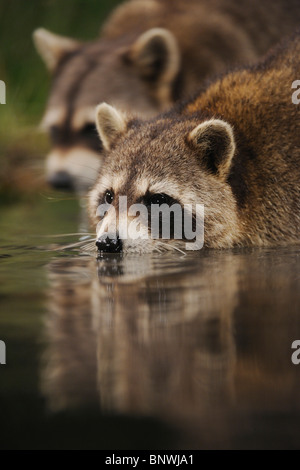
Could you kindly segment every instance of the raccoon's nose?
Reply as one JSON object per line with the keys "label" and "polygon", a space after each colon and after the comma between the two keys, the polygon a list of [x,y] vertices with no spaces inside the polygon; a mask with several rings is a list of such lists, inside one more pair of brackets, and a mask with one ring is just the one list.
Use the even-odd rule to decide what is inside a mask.
{"label": "raccoon's nose", "polygon": [[52,187],[56,189],[71,190],[73,189],[73,185],[72,178],[68,173],[64,171],[60,171],[55,173],[48,178],[47,181]]}
{"label": "raccoon's nose", "polygon": [[99,251],[107,253],[118,253],[122,251],[122,242],[120,238],[118,237],[114,239],[112,239],[108,237],[97,240],[96,245]]}

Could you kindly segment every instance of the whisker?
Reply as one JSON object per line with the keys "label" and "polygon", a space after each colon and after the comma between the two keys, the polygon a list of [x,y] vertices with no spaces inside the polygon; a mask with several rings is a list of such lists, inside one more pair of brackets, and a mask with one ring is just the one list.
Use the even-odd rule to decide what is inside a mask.
{"label": "whisker", "polygon": [[158,244],[163,246],[166,250],[171,251],[171,250],[175,250],[179,252],[185,256],[186,256],[186,253],[177,247],[173,245],[168,244],[160,241],[157,241]]}
{"label": "whisker", "polygon": [[[56,248],[52,251],[59,251],[63,250],[63,251],[71,248],[80,247],[87,242],[85,241],[87,240],[82,240],[82,241],[67,245],[58,247],[59,248]],[[91,241],[96,241],[96,239],[92,239]]]}
{"label": "whisker", "polygon": [[[62,234],[50,235],[46,235],[38,236],[41,238],[58,238],[63,237],[80,236],[91,236],[95,234],[93,233],[83,232],[81,233],[74,233]],[[84,240],[82,241],[87,241],[85,240]]]}
{"label": "whisker", "polygon": [[160,254],[164,253],[163,252],[157,245],[155,248],[155,252],[156,251]]}
{"label": "whisker", "polygon": [[76,196],[62,197],[63,196],[57,197],[59,196],[55,197],[51,196],[41,193],[39,193],[39,195],[50,202],[58,202],[66,200],[77,200],[77,198]]}
{"label": "whisker", "polygon": [[98,250],[97,249],[95,243],[96,242],[91,242],[93,243],[90,243],[81,247],[82,252],[83,251],[87,251],[90,252]]}

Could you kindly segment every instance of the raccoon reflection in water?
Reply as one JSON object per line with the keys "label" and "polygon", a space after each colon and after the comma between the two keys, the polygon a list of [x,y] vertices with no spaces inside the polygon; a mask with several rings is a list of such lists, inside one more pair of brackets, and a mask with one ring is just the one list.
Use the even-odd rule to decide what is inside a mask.
{"label": "raccoon reflection in water", "polygon": [[[291,338],[300,337],[299,323],[299,278],[294,275],[298,268],[295,252],[254,250],[218,252],[204,250],[199,257],[189,255],[184,258],[171,256],[107,257],[98,261],[98,273],[95,272],[95,260],[86,258],[55,259],[49,267],[50,300],[46,326],[47,341],[42,372],[43,392],[52,411],[84,407],[88,403],[100,404],[103,411],[128,415],[156,417],[180,429],[188,442],[203,447],[227,447],[240,440],[249,445],[248,438],[258,442],[265,433],[274,433],[274,443],[282,430],[291,444],[294,440],[279,419],[287,413],[292,413],[290,424],[299,416],[298,400],[299,376],[290,359]],[[274,416],[272,421],[279,424],[269,429],[266,414]],[[285,321],[289,310],[289,322]]]}

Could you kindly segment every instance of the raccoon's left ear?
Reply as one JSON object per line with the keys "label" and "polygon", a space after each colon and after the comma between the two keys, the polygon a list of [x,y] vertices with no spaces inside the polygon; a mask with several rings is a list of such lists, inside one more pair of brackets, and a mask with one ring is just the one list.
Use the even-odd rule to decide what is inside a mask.
{"label": "raccoon's left ear", "polygon": [[168,104],[172,101],[171,96],[173,83],[179,73],[181,60],[180,53],[176,38],[169,30],[162,28],[154,28],[147,31],[140,36],[132,47],[128,55],[129,60],[134,64],[141,78],[148,83],[153,89],[157,97],[162,104]]}
{"label": "raccoon's left ear", "polygon": [[101,140],[104,148],[107,150],[111,149],[119,137],[126,132],[127,126],[127,121],[124,115],[113,107],[105,103],[101,103],[96,109],[96,126]]}
{"label": "raccoon's left ear", "polygon": [[232,160],[236,147],[233,131],[233,129],[230,124],[222,120],[216,119],[212,119],[197,126],[188,136],[188,142],[193,148],[197,150],[201,159],[209,170],[225,180],[228,176]]}

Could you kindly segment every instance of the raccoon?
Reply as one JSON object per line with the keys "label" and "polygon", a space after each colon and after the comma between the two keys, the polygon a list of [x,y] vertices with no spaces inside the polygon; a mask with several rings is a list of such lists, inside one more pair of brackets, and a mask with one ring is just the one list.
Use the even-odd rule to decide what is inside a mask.
{"label": "raccoon", "polygon": [[[90,195],[90,213],[95,224],[97,206],[104,202],[116,209],[119,195],[127,195],[129,206],[137,202],[142,202],[150,209],[152,204],[203,204],[205,208],[204,230],[205,234],[204,247],[223,248],[238,246],[273,246],[299,243],[300,223],[300,107],[292,103],[292,84],[299,73],[300,30],[291,39],[283,42],[255,65],[236,70],[221,77],[191,100],[176,106],[171,111],[144,122],[128,117],[109,105],[103,104],[97,108],[97,125],[100,137],[106,151],[105,162],[97,182]],[[108,210],[98,228],[97,246],[100,251],[117,252],[148,252],[177,247],[184,249],[183,240],[155,240],[151,238],[135,240],[130,238],[121,240],[119,236],[103,238],[104,221],[109,221],[112,211]],[[146,224],[142,231],[151,231]]]}
{"label": "raccoon", "polygon": [[178,100],[195,90],[206,78],[219,73],[234,63],[251,63],[263,54],[284,35],[296,28],[300,21],[300,12],[298,0],[251,0],[228,0],[150,0],[129,0],[115,10],[104,26],[101,37],[95,41],[85,43],[53,34],[41,28],[34,32],[34,41],[37,49],[52,74],[52,88],[42,125],[49,133],[53,148],[47,158],[46,165],[47,180],[52,186],[59,188],[85,190],[93,184],[101,164],[103,144],[98,140],[93,121],[95,105],[103,101],[148,118],[166,110]]}

